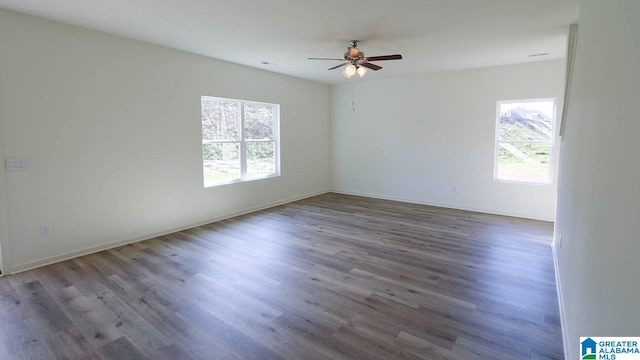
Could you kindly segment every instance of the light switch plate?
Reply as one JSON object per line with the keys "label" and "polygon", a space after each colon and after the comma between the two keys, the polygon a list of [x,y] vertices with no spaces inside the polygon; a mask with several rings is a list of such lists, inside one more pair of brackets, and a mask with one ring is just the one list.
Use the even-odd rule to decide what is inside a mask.
{"label": "light switch plate", "polygon": [[6,160],[6,170],[9,171],[21,170],[25,170],[29,168],[29,159],[27,158],[9,158],[7,159]]}

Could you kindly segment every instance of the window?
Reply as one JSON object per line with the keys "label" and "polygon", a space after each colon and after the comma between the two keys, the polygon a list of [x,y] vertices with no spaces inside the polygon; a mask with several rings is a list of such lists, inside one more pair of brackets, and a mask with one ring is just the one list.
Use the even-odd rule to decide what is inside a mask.
{"label": "window", "polygon": [[257,179],[279,175],[279,105],[202,96],[201,101],[203,162],[204,187],[207,187],[241,181]]}
{"label": "window", "polygon": [[556,109],[555,99],[537,99],[535,100],[501,101],[497,104],[496,141],[494,175],[496,180],[551,184],[551,153],[553,149],[555,114]]}

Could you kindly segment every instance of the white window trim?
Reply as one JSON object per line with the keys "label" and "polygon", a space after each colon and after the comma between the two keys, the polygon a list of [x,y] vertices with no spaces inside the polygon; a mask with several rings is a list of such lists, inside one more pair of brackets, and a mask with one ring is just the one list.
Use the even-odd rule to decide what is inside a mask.
{"label": "white window trim", "polygon": [[[494,147],[494,170],[493,179],[497,182],[519,184],[547,186],[553,185],[554,173],[554,159],[556,131],[557,98],[537,98],[535,99],[509,100],[497,101],[496,106],[495,134]],[[541,102],[547,102],[552,101],[554,105],[553,109],[551,129],[551,137],[550,141],[536,140],[526,141],[528,140],[500,140],[500,109],[502,104]],[[547,181],[542,182],[502,179],[498,179],[499,143],[539,143],[550,144],[549,159],[549,172]]]}
{"label": "white window trim", "polygon": [[[202,179],[204,188],[211,188],[219,186],[252,181],[278,177],[281,175],[280,166],[280,104],[252,101],[203,95],[200,99],[212,99],[217,101],[236,102],[240,102],[240,117],[239,140],[202,140],[202,145],[209,143],[238,143],[240,146],[240,166],[241,174],[240,178],[222,182],[217,182],[208,186],[204,181],[204,167],[203,170],[203,175]],[[248,140],[244,139],[244,111],[245,105],[266,105],[274,107],[274,135],[273,139],[264,139]],[[274,142],[275,173],[267,175],[247,178],[246,142]],[[202,118],[200,122],[202,127]]]}

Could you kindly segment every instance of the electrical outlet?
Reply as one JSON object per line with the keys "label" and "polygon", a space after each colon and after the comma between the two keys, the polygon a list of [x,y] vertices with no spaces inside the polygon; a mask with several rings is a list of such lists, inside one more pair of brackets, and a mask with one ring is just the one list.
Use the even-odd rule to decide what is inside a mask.
{"label": "electrical outlet", "polygon": [[452,185],[452,192],[454,193],[458,193],[458,186],[456,185]]}
{"label": "electrical outlet", "polygon": [[185,208],[186,206],[186,199],[184,198],[180,200],[180,204],[181,208]]}
{"label": "electrical outlet", "polygon": [[8,171],[21,170],[25,170],[29,169],[29,159],[27,158],[9,158],[11,159],[6,159],[6,170]]}
{"label": "electrical outlet", "polygon": [[559,239],[559,243],[558,245],[559,249],[562,249],[563,243],[563,238],[561,235]]}
{"label": "electrical outlet", "polygon": [[42,237],[44,237],[52,235],[52,231],[51,226],[50,224],[40,225],[40,233]]}

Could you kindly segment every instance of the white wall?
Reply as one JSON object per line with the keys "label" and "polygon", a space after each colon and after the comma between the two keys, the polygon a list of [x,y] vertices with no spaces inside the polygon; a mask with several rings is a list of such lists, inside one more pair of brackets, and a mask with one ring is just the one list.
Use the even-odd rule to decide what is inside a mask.
{"label": "white wall", "polygon": [[[564,61],[550,61],[527,64],[374,81],[357,81],[332,87],[332,186],[335,191],[384,198],[547,220],[554,220],[556,186],[555,173],[552,185],[533,185],[499,182],[493,180],[496,109],[496,101],[535,98],[557,98],[559,108],[562,102]],[[557,151],[555,151],[552,168],[557,166]],[[452,191],[452,185],[459,187],[457,194]],[[352,99],[355,103],[355,113],[352,107]]]}
{"label": "white wall", "polygon": [[[0,171],[0,181],[5,198],[0,200],[5,217],[0,224],[6,223],[3,247],[6,273],[122,241],[138,239],[260,207],[329,190],[330,87],[152,45],[6,11],[0,9],[0,151],[3,158],[28,157],[32,167],[26,171]],[[202,181],[200,95],[208,95],[276,103],[281,104],[281,177],[205,189]],[[40,224],[52,224],[53,236],[40,237]],[[187,208],[180,208],[181,198],[187,198]]]}
{"label": "white wall", "polygon": [[640,2],[633,0],[581,0],[579,36],[565,137],[561,147],[559,190],[555,236],[555,243],[564,308],[566,359],[578,359],[579,336],[640,336],[640,260],[640,192],[638,186],[640,179],[639,141],[640,127],[639,97],[640,93],[640,23],[636,20],[640,10]]}

